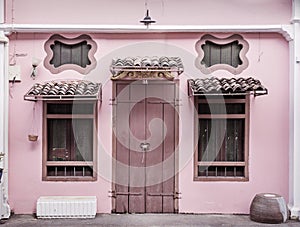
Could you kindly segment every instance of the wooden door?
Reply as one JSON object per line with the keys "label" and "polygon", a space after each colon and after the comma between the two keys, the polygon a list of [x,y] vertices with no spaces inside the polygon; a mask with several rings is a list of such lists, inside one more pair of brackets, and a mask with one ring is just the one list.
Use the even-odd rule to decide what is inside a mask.
{"label": "wooden door", "polygon": [[174,213],[175,184],[175,120],[175,110],[174,106],[175,94],[175,87],[174,83],[149,83],[145,85],[141,82],[134,82],[129,84],[124,82],[116,82],[115,137],[116,137],[115,194],[115,209],[117,213]]}

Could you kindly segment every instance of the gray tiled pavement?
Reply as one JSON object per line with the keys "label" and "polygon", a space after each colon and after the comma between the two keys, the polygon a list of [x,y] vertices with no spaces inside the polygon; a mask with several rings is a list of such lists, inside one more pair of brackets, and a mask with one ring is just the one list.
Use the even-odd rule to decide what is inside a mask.
{"label": "gray tiled pavement", "polygon": [[234,226],[248,226],[252,227],[259,226],[264,226],[289,227],[300,226],[300,221],[290,220],[283,224],[278,224],[274,225],[268,224],[257,223],[250,220],[248,215],[202,215],[180,214],[98,214],[95,219],[37,219],[31,215],[14,215],[9,219],[5,221],[1,221],[2,226],[19,226],[23,227],[40,226],[46,227],[47,226],[62,226],[66,227],[70,226],[104,226],[108,227],[119,226],[186,226],[195,226],[212,227],[221,226],[225,227]]}

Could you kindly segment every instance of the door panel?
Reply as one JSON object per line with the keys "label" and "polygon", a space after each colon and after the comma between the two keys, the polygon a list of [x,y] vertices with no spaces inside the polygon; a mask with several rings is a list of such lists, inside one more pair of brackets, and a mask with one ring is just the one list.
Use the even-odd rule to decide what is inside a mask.
{"label": "door panel", "polygon": [[167,102],[174,103],[175,95],[175,88],[174,84],[132,84],[128,85],[124,84],[116,84],[117,104],[116,109],[116,163],[115,178],[117,181],[115,185],[116,195],[116,212],[121,213],[174,213],[175,170],[174,146],[175,140],[175,110],[173,105]]}
{"label": "door panel", "polygon": [[[116,130],[115,134],[117,139],[116,142],[117,151],[116,154],[116,159],[117,161],[115,165],[115,180],[117,183],[115,186],[117,200],[116,201],[116,208],[115,208],[118,213],[125,213],[129,212],[129,200],[128,196],[129,174],[129,129],[124,123],[124,118],[118,117],[116,119]],[[116,111],[118,114],[125,113],[129,112],[129,103],[124,103],[120,102],[125,100],[125,101],[129,99],[129,92],[126,93],[125,90],[126,85],[122,84],[117,84],[117,94],[123,93],[118,97],[120,101],[116,107]]]}
{"label": "door panel", "polygon": [[[124,146],[121,141],[117,141],[116,147],[118,148],[118,152],[116,152],[116,161],[117,159],[116,166],[116,170],[115,168],[116,174],[116,182],[118,182],[119,183],[115,185],[116,189],[118,199],[116,202],[116,210],[121,213],[126,213],[129,211],[128,204],[128,195],[125,194],[128,193],[129,175],[129,151],[128,147]],[[127,138],[127,143],[129,143],[129,138]],[[126,139],[122,138],[123,142]]]}
{"label": "door panel", "polygon": [[169,105],[164,105],[164,121],[167,126],[168,126],[164,142],[163,173],[163,192],[166,196],[163,196],[163,211],[166,213],[174,212],[175,207],[174,206],[174,193],[173,196],[167,195],[169,192],[175,193],[175,181],[174,177],[175,169],[175,113],[174,108],[172,105],[168,104]]}
{"label": "door panel", "polygon": [[148,98],[147,101],[146,125],[148,126],[146,131],[146,135],[147,141],[150,145],[150,149],[146,153],[146,164],[147,168],[146,175],[146,211],[150,213],[159,212],[157,213],[162,213],[162,199],[159,194],[163,191],[162,184],[162,168],[163,146],[164,134],[163,111],[163,104],[152,104],[156,101],[161,101],[156,98]]}
{"label": "door panel", "polygon": [[175,94],[174,84],[151,84],[147,85],[147,97],[155,97],[160,99],[164,101],[164,102],[168,102],[170,103],[174,102]]}
{"label": "door panel", "polygon": [[144,154],[141,150],[140,145],[140,141],[144,141],[145,137],[145,102],[144,100],[135,104],[129,104],[132,106],[130,114],[130,128],[131,132],[130,137],[130,149],[129,160],[130,158],[129,189],[130,192],[129,197],[129,213],[144,213],[145,211],[144,184],[145,186],[145,159]]}

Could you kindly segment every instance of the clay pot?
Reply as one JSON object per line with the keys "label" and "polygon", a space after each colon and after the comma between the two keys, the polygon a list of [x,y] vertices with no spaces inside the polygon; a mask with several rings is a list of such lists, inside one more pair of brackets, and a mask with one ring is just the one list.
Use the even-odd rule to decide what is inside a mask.
{"label": "clay pot", "polygon": [[252,201],[250,208],[250,219],[257,222],[275,224],[286,222],[289,213],[288,210],[286,203],[283,197],[277,194],[269,193],[261,193],[256,195]]}

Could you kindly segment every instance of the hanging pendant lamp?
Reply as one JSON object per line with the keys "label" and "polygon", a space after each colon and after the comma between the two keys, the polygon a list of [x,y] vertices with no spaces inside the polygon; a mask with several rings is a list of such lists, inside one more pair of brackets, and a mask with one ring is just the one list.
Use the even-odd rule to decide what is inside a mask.
{"label": "hanging pendant lamp", "polygon": [[147,26],[153,23],[156,23],[156,21],[151,19],[151,17],[149,15],[149,9],[147,9],[146,14],[147,15],[143,18],[144,19],[139,22],[141,23],[145,23],[143,24]]}

